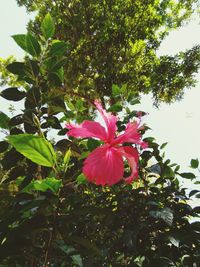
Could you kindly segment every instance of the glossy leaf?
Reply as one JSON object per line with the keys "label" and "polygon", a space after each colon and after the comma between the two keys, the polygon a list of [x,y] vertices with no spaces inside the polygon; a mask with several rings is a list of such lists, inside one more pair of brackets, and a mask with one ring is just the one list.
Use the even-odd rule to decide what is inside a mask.
{"label": "glossy leaf", "polygon": [[56,157],[52,147],[51,144],[41,137],[29,134],[21,134],[17,135],[12,135],[7,137],[8,141],[14,146],[16,150],[32,161],[40,165],[44,166],[51,167],[55,165]]}
{"label": "glossy leaf", "polygon": [[32,55],[33,57],[37,56],[36,57],[40,55],[41,50],[40,45],[37,40],[34,36],[28,33],[26,36],[26,44],[28,53]]}
{"label": "glossy leaf", "polygon": [[52,37],[53,37],[55,31],[55,27],[54,22],[50,14],[48,13],[43,20],[41,26],[41,30],[46,40]]}
{"label": "glossy leaf", "polygon": [[12,37],[15,41],[21,48],[27,52],[29,52],[27,50],[26,39],[26,35],[24,34],[16,34],[18,35],[13,35]]}

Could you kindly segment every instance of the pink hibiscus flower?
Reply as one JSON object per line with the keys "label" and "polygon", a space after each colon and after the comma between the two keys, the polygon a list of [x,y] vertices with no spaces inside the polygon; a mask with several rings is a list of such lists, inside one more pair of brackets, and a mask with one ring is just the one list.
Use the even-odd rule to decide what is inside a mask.
{"label": "pink hibiscus flower", "polygon": [[[106,127],[104,128],[100,123],[92,121],[85,120],[79,125],[72,124],[70,123],[65,126],[69,129],[67,135],[79,138],[85,138],[92,137],[101,140],[105,143],[91,152],[84,162],[83,171],[84,175],[87,177],[88,181],[95,183],[97,185],[108,185],[110,186],[117,183],[123,179],[127,183],[131,183],[135,179],[137,179],[138,173],[138,163],[139,157],[137,149],[131,146],[125,146],[121,145],[125,142],[128,143],[139,144],[143,148],[147,148],[147,143],[143,142],[139,133],[138,132],[139,126],[139,122],[128,123],[125,130],[122,134],[118,135],[116,134],[117,128],[116,124],[117,122],[117,117],[110,113],[107,113],[103,108],[100,102],[95,100],[95,105],[105,121]],[[126,159],[131,169],[131,173],[129,177],[125,178],[123,177],[124,173],[124,166],[123,159]]]}

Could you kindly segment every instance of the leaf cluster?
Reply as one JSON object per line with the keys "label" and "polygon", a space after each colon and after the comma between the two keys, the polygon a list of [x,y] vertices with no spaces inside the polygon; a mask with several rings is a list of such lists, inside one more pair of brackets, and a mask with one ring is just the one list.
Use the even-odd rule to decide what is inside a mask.
{"label": "leaf cluster", "polygon": [[195,82],[194,75],[198,71],[200,50],[198,46],[174,56],[158,56],[157,51],[161,43],[170,31],[183,25],[197,8],[199,0],[175,1],[168,1],[147,0],[143,1],[117,0],[112,1],[108,0],[102,1],[97,0],[81,1],[64,1],[60,0],[54,1],[47,0],[34,2],[27,0],[18,0],[19,5],[25,5],[29,10],[33,9],[38,11],[39,14],[29,27],[36,34],[40,33],[40,24],[45,15],[48,10],[55,19],[56,27],[56,36],[69,43],[69,52],[65,75],[69,87],[83,93],[100,96],[111,96],[112,83],[121,86],[127,82],[129,90],[139,95],[152,92],[154,100],[157,104],[162,101],[169,103],[181,98],[185,88],[193,87]]}
{"label": "leaf cluster", "polygon": [[[0,96],[9,101],[16,103],[23,101],[24,107],[19,114],[15,114],[11,117],[0,111],[0,126],[8,135],[6,139],[0,142],[0,167],[1,171],[0,182],[0,266],[35,267],[46,266],[89,266],[139,266],[144,267],[177,266],[184,267],[198,265],[200,260],[200,226],[198,221],[191,223],[189,218],[199,217],[199,207],[192,208],[188,203],[188,199],[199,198],[199,190],[194,190],[188,194],[185,189],[180,187],[178,177],[198,180],[193,172],[181,173],[179,166],[165,159],[163,150],[167,143],[159,146],[153,137],[145,137],[150,147],[140,153],[139,180],[128,186],[120,183],[112,187],[99,187],[89,184],[81,172],[83,161],[91,150],[102,144],[96,140],[78,140],[66,137],[65,121],[75,121],[79,123],[86,119],[94,118],[94,109],[91,104],[95,97],[78,90],[69,90],[65,67],[69,59],[66,55],[70,54],[70,45],[64,41],[54,38],[55,26],[53,18],[47,13],[41,25],[41,34],[37,36],[31,33],[13,36],[14,41],[27,53],[23,62],[9,62],[7,69],[22,86],[18,87],[10,87],[2,90]],[[133,120],[138,116],[138,112],[134,110],[134,105],[139,101],[136,94],[130,90],[128,84],[120,85],[113,84],[111,91],[111,99],[102,98],[109,110],[115,112],[124,111],[118,122],[118,132],[123,131],[127,123]],[[194,158],[191,162],[191,167],[197,170],[199,166],[198,160]],[[145,126],[141,130],[141,134],[145,134],[149,127]],[[128,175],[130,170],[126,166],[124,175]],[[59,140],[52,140],[51,134],[55,137],[59,136]],[[140,115],[146,114],[141,111]]]}

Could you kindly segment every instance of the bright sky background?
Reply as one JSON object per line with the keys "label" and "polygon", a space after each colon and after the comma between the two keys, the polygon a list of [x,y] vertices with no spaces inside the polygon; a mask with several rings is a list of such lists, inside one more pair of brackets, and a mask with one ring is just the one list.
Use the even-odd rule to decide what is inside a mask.
{"label": "bright sky background", "polygon": [[[161,143],[168,142],[168,146],[166,148],[166,155],[174,162],[181,164],[184,170],[187,171],[191,158],[200,158],[200,78],[200,74],[197,75],[199,81],[196,87],[186,91],[184,98],[181,102],[177,102],[171,105],[162,104],[159,109],[155,109],[152,105],[151,95],[142,97],[142,104],[138,108],[150,113],[146,118],[145,121],[153,130],[149,132],[149,136],[156,137],[157,142]],[[11,35],[26,32],[26,27],[31,15],[26,13],[25,8],[19,8],[17,5],[15,0],[0,0],[1,4],[0,13],[0,34],[1,38],[0,45],[0,57],[6,57],[13,54],[19,59],[23,57],[23,52],[15,43],[11,37]],[[170,54],[172,55],[180,51],[191,48],[194,44],[200,44],[200,26],[197,21],[191,21],[188,25],[181,28],[170,33],[168,37],[163,42],[159,51],[159,55],[166,54]],[[0,107],[2,111],[6,112],[8,106],[7,102],[0,98]]]}

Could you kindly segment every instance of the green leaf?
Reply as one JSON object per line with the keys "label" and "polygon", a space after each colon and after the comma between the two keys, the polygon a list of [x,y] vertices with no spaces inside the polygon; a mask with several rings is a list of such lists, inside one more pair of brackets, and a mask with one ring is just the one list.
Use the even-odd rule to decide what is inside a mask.
{"label": "green leaf", "polygon": [[169,226],[171,226],[173,222],[173,216],[174,218],[172,210],[169,208],[164,208],[160,211],[151,211],[149,212],[150,216],[151,216],[157,219],[161,219],[165,221]]}
{"label": "green leaf", "polygon": [[5,141],[0,141],[0,153],[1,153],[7,150],[9,146],[9,144]]}
{"label": "green leaf", "polygon": [[109,108],[110,113],[111,112],[118,112],[122,111],[122,107],[121,104],[117,103],[113,105]]}
{"label": "green leaf", "polygon": [[189,173],[179,173],[180,176],[187,179],[195,179],[196,177],[193,173],[187,172]]}
{"label": "green leaf", "polygon": [[80,244],[82,246],[92,253],[93,253],[98,256],[100,255],[100,251],[98,247],[97,248],[96,244],[87,239],[83,238],[79,236],[71,235],[73,236],[68,237],[67,239],[73,242],[74,243]]}
{"label": "green leaf", "polygon": [[193,212],[200,214],[200,206],[193,208]]}
{"label": "green leaf", "polygon": [[200,192],[200,190],[193,190],[189,193],[189,197],[191,197],[196,194]]}
{"label": "green leaf", "polygon": [[21,134],[17,135],[11,135],[7,137],[8,141],[14,146],[16,150],[32,161],[38,164],[39,165],[50,167],[54,166],[54,165],[56,161],[56,156],[53,149],[51,144],[45,139],[42,137],[37,136],[30,134]]}
{"label": "green leaf", "polygon": [[9,88],[8,88],[0,92],[0,96],[8,100],[15,101],[19,101],[23,99],[25,97],[26,93],[21,91],[19,91],[17,87],[11,87]]}
{"label": "green leaf", "polygon": [[78,265],[80,267],[84,266],[83,265],[82,259],[80,255],[75,255],[71,256],[72,259],[74,264]]}
{"label": "green leaf", "polygon": [[121,91],[124,95],[127,91],[127,84],[123,84],[121,88]]}
{"label": "green leaf", "polygon": [[36,57],[34,56],[39,56],[41,51],[40,45],[35,37],[28,33],[26,36],[26,42],[27,52],[33,56]]}
{"label": "green leaf", "polygon": [[62,185],[62,181],[57,179],[53,177],[51,178],[46,178],[41,180],[37,180],[33,181],[25,187],[22,191],[23,192],[28,193],[32,193],[32,191],[37,190],[35,191],[47,192],[45,191],[50,190],[54,193],[57,193],[59,189],[60,189]]}
{"label": "green leaf", "polygon": [[130,101],[131,106],[132,105],[140,104],[140,100],[137,98],[136,98]]}
{"label": "green leaf", "polygon": [[43,21],[42,22],[41,26],[41,30],[46,40],[52,37],[53,37],[55,31],[55,27],[54,22],[50,14],[48,13],[45,17]]}
{"label": "green leaf", "polygon": [[12,37],[15,41],[21,48],[27,52],[26,37],[26,35],[24,34],[16,34],[18,35],[13,35]]}
{"label": "green leaf", "polygon": [[55,41],[54,41],[49,52],[50,56],[63,56],[66,52],[68,48],[68,44],[66,42],[57,40]]}
{"label": "green leaf", "polygon": [[24,76],[25,74],[25,64],[22,62],[14,62],[6,66],[7,70],[14,74]]}
{"label": "green leaf", "polygon": [[87,180],[83,173],[81,173],[77,178],[76,180],[78,184],[86,184],[87,182]]}
{"label": "green leaf", "polygon": [[117,96],[120,95],[121,91],[120,87],[116,86],[118,85],[113,84],[112,87],[112,94],[113,96]]}
{"label": "green leaf", "polygon": [[199,160],[197,159],[191,159],[190,165],[191,163],[191,168],[195,168],[194,169],[198,168],[199,164]]}
{"label": "green leaf", "polygon": [[167,142],[163,143],[160,147],[160,149],[161,149],[165,148],[168,143],[169,142]]}
{"label": "green leaf", "polygon": [[9,129],[9,124],[10,118],[4,113],[0,111],[0,128],[5,129]]}
{"label": "green leaf", "polygon": [[195,230],[199,232],[200,232],[200,222],[193,222],[192,224],[191,222],[191,227]]}
{"label": "green leaf", "polygon": [[66,152],[64,157],[65,171],[66,172],[69,162],[71,155],[71,149],[68,149]]}
{"label": "green leaf", "polygon": [[173,236],[169,236],[169,240],[175,247],[179,247],[180,241],[179,239]]}
{"label": "green leaf", "polygon": [[87,148],[88,146],[89,151],[92,151],[99,146],[100,146],[101,142],[99,140],[91,139],[92,138],[88,139],[87,144]]}

